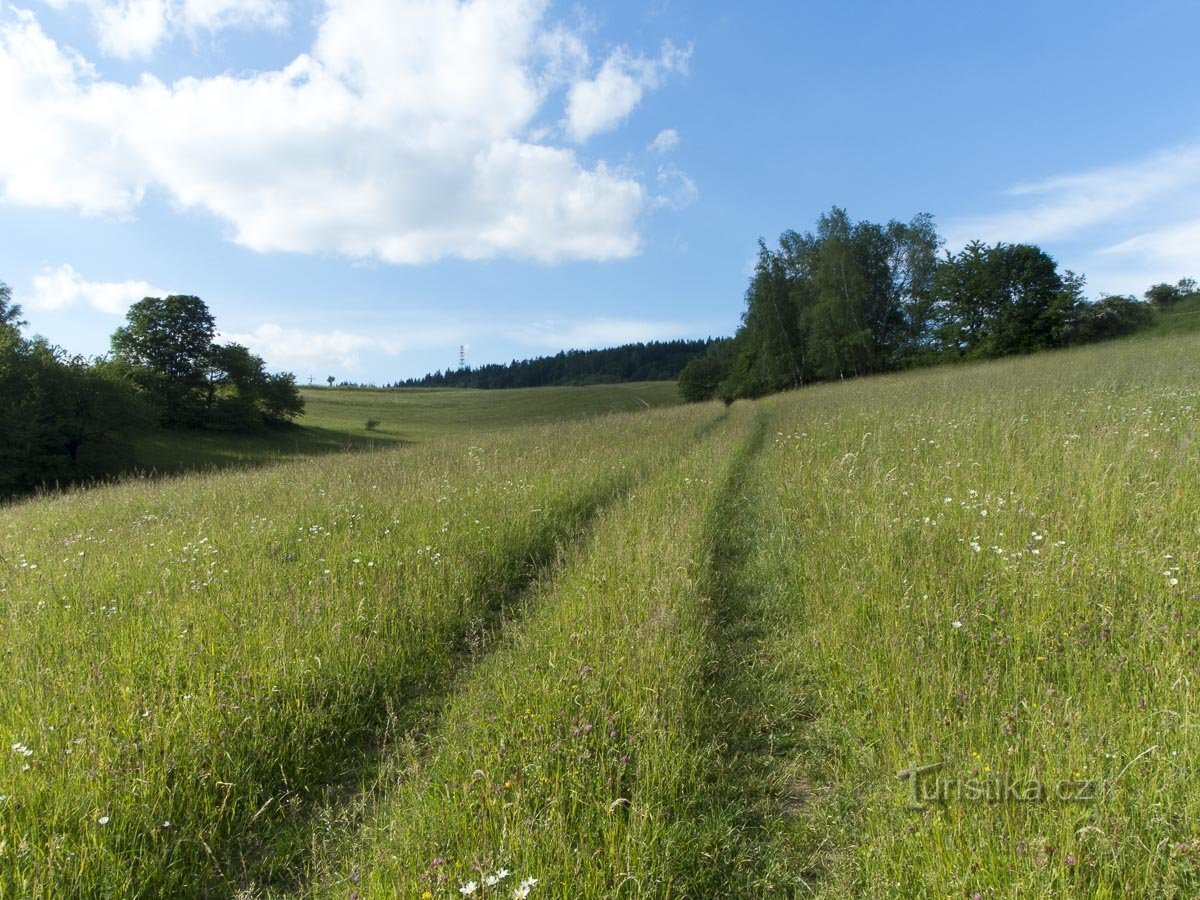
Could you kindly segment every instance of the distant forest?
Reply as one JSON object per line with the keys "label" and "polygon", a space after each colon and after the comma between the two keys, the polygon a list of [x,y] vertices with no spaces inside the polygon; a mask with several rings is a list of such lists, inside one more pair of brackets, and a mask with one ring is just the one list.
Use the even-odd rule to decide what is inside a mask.
{"label": "distant forest", "polygon": [[516,388],[675,380],[689,363],[704,356],[716,342],[709,339],[635,343],[607,349],[563,351],[553,356],[437,372],[423,377],[395,383],[392,387],[444,387],[486,389]]}

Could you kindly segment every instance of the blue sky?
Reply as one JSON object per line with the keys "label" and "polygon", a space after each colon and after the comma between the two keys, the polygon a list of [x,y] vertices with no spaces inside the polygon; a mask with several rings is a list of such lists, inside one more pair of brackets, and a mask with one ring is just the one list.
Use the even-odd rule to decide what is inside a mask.
{"label": "blue sky", "polygon": [[474,364],[634,340],[730,334],[737,324],[756,239],[807,227],[834,203],[873,221],[932,212],[952,248],[971,238],[1041,243],[1066,266],[1088,275],[1089,293],[1143,291],[1150,283],[1200,274],[1200,67],[1194,65],[1200,6],[1192,0],[971,4],[947,2],[553,3],[536,0],[25,0],[0,4],[0,268],[35,330],[73,352],[102,353],[127,304],[149,292],[192,293],[208,301],[223,332],[299,376],[385,382],[456,364],[460,343]]}

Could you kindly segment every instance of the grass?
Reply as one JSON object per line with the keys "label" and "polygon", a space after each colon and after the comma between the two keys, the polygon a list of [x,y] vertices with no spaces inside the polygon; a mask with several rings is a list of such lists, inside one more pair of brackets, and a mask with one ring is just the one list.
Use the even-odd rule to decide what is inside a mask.
{"label": "grass", "polygon": [[[1200,891],[1200,799],[1194,790],[1200,525],[1198,336],[1181,329],[1104,346],[817,387],[758,402],[594,415],[644,392],[531,394],[504,410],[452,405],[447,393],[315,392],[313,422],[341,436],[377,417],[391,449],[70,493],[0,509],[1,736],[0,896],[463,897],[541,896],[550,897],[880,896],[1189,897]],[[373,403],[411,403],[407,431]],[[575,399],[574,422],[538,423]]]}
{"label": "grass", "polygon": [[[136,466],[139,470],[169,473],[263,464],[340,452],[376,450],[422,442],[452,434],[470,435],[529,425],[575,421],[611,413],[672,406],[680,402],[675,381],[490,391],[457,389],[302,389],[307,411],[297,425],[255,435],[224,434],[207,432],[160,432],[144,437],[136,447]],[[380,423],[368,430],[367,421]]]}

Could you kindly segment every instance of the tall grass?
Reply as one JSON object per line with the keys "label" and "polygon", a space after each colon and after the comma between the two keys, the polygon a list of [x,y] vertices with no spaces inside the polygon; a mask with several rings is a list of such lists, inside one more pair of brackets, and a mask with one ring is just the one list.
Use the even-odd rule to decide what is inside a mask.
{"label": "tall grass", "polygon": [[0,590],[4,643],[0,723],[6,747],[0,780],[0,896],[198,896],[288,868],[295,847],[277,842],[281,826],[304,817],[321,785],[336,779],[386,731],[404,727],[406,704],[444,681],[471,640],[598,511],[684,445],[717,412],[694,410],[608,418],[573,427],[532,428],[464,446],[448,440],[411,451],[285,466],[258,477],[248,474],[119,487],[23,505],[0,512],[4,559]]}
{"label": "tall grass", "polygon": [[262,470],[72,493],[0,509],[0,896],[205,896],[514,897],[1006,896],[1185,897],[1200,894],[1200,761],[1195,688],[1200,647],[1200,395],[1194,334],[1174,334],[1021,359],[816,387],[754,404],[684,408],[438,438],[393,452],[334,456]]}
{"label": "tall grass", "polygon": [[485,660],[452,698],[441,730],[431,745],[398,752],[378,809],[346,853],[334,856],[321,895],[370,897],[479,895],[512,897],[532,877],[538,897],[688,896],[697,884],[734,886],[721,860],[707,857],[706,849],[723,843],[731,824],[726,811],[703,802],[714,760],[707,725],[697,714],[706,707],[704,671],[709,653],[708,606],[704,593],[708,562],[707,527],[754,425],[755,411],[739,404],[728,423],[663,476],[605,513],[589,546],[534,596],[525,622],[501,649]]}
{"label": "tall grass", "polygon": [[1200,454],[1194,337],[1113,346],[801,392],[784,403],[775,441],[761,461],[763,530],[751,577],[777,592],[782,679],[820,716],[805,730],[807,750],[799,769],[815,788],[801,825],[811,855],[823,868],[822,892],[831,896],[1194,896],[1200,888],[1200,800],[1194,776],[1200,759],[1196,702],[1200,524]]}

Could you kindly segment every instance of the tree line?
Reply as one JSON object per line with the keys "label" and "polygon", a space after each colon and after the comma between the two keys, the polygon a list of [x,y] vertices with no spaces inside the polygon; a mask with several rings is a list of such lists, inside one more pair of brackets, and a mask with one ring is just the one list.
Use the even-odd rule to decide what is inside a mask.
{"label": "tree line", "polygon": [[1108,339],[1128,334],[1150,324],[1154,306],[1165,307],[1199,295],[1192,279],[1150,288],[1144,301],[1130,296],[1106,296],[1092,303],[1084,298],[1084,277],[1058,267],[1054,259],[1036,245],[972,242],[957,253],[942,253],[943,242],[930,215],[919,215],[909,222],[856,222],[837,207],[819,218],[815,232],[786,231],[773,249],[760,240],[757,262],[746,293],[746,307],[735,337],[714,343],[705,355],[689,363],[680,376],[680,393],[688,401],[756,397],[809,384],[956,360],[992,358]]}
{"label": "tree line", "polygon": [[715,342],[709,339],[637,343],[599,350],[568,350],[551,356],[438,372],[396,383],[392,387],[444,387],[488,389],[539,387],[668,380],[675,380],[690,362],[704,355]]}
{"label": "tree line", "polygon": [[238,344],[217,344],[215,319],[201,299],[189,296],[144,299],[131,306],[125,324],[112,335],[110,355],[94,358],[72,356],[40,336],[26,337],[21,307],[13,302],[10,288],[0,282],[0,494],[9,494],[45,484],[98,477],[132,468],[136,438],[155,429],[206,429],[247,433],[286,423],[303,414],[304,402],[290,373],[269,374],[262,359]]}

